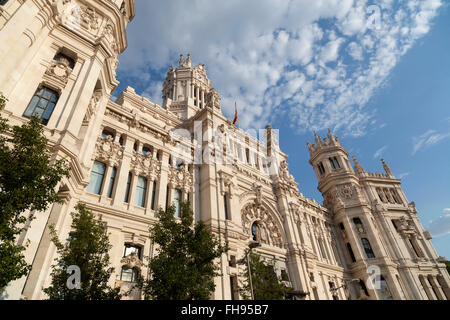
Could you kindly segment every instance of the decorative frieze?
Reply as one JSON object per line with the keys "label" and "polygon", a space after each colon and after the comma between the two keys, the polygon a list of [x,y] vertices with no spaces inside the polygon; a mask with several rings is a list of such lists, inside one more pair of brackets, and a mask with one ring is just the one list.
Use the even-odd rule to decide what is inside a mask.
{"label": "decorative frieze", "polygon": [[103,139],[100,136],[97,140],[94,156],[94,160],[99,160],[107,163],[111,166],[119,166],[123,158],[124,147],[118,143],[114,142],[112,137],[108,135],[107,137]]}
{"label": "decorative frieze", "polygon": [[159,179],[161,171],[161,161],[154,159],[152,153],[148,153],[145,155],[141,153],[135,152],[132,155],[130,167],[136,176],[143,176],[148,178],[152,181],[156,179]]}

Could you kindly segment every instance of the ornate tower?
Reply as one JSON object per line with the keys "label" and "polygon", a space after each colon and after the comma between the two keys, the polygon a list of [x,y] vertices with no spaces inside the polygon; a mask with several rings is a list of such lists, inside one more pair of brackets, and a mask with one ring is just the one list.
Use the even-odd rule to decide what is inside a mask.
{"label": "ornate tower", "polygon": [[361,299],[449,299],[449,277],[444,266],[438,262],[438,256],[430,241],[431,237],[429,232],[425,231],[418,218],[414,203],[408,203],[401,187],[401,181],[395,178],[386,162],[382,159],[385,173],[367,173],[354,156],[354,171],[351,167],[347,152],[341,145],[337,138],[329,130],[328,137],[323,139],[315,133],[315,144],[307,144],[310,154],[310,162],[313,166],[319,182],[318,187],[324,198],[324,205],[332,211],[335,227],[340,235],[340,245],[345,253],[347,269],[352,277],[360,280],[352,288]]}
{"label": "ornate tower", "polygon": [[180,55],[179,64],[177,68],[170,67],[165,80],[162,91],[163,97],[163,107],[175,113],[182,120],[190,118],[200,110],[211,105],[220,110],[220,98],[216,90],[211,87],[211,83],[206,74],[205,64],[192,65],[191,57],[188,52],[186,60],[182,54]]}

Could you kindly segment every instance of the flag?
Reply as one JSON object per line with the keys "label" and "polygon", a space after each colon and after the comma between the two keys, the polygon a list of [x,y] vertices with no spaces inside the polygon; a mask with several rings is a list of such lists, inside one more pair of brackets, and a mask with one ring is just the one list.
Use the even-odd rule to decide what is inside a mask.
{"label": "flag", "polygon": [[233,125],[235,125],[237,121],[238,118],[237,105],[235,101],[235,116],[233,121]]}

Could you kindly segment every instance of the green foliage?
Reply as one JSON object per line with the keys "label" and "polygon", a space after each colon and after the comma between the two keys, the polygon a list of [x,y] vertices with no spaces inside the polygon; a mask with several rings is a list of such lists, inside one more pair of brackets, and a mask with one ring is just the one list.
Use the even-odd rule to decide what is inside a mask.
{"label": "green foliage", "polygon": [[[285,286],[277,275],[274,270],[275,260],[267,261],[263,260],[257,253],[249,253],[251,276],[255,301],[256,300],[284,300],[288,294],[292,289]],[[251,292],[248,269],[248,264],[246,263],[244,272],[240,275],[244,280],[239,288],[239,291],[242,297],[247,300],[251,298]]]}
{"label": "green foliage", "polygon": [[[8,283],[27,274],[31,267],[26,263],[23,253],[25,246],[16,244],[16,239],[27,220],[31,220],[33,216],[26,217],[23,213],[27,210],[45,211],[50,204],[61,201],[55,189],[56,186],[63,176],[69,176],[69,170],[65,160],[52,161],[51,153],[47,146],[47,140],[43,132],[43,128],[38,119],[34,118],[21,126],[10,127],[6,119],[0,117],[0,291],[5,288]],[[2,111],[7,100],[4,96],[0,94],[0,111]]]}
{"label": "green foliage", "polygon": [[445,261],[446,268],[449,274],[450,274],[450,261]]}
{"label": "green foliage", "polygon": [[219,275],[219,266],[213,262],[227,251],[227,247],[221,245],[201,221],[193,226],[193,214],[188,203],[180,203],[181,220],[174,218],[175,209],[172,205],[165,211],[160,209],[158,214],[159,222],[150,228],[151,239],[158,246],[157,255],[149,261],[150,278],[141,283],[145,299],[170,300],[208,300],[215,288],[214,277]]}
{"label": "green foliage", "polygon": [[[119,300],[121,297],[120,288],[111,288],[108,284],[109,279],[114,271],[114,267],[110,267],[109,256],[110,244],[106,224],[102,221],[101,217],[97,221],[93,213],[82,204],[78,204],[75,212],[71,214],[73,218],[72,231],[66,244],[61,243],[58,238],[54,226],[51,226],[52,241],[57,248],[58,256],[57,263],[52,266],[52,281],[50,286],[44,290],[51,300]],[[67,281],[70,276],[67,272],[67,267],[72,265],[79,266],[81,273],[81,289],[69,289],[67,285]]]}

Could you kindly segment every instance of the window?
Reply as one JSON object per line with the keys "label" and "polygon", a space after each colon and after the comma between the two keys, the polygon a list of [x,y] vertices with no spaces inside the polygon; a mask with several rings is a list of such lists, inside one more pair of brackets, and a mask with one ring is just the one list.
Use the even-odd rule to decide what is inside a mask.
{"label": "window", "polygon": [[147,154],[151,155],[153,151],[152,148],[148,147],[149,146],[144,146],[142,149],[142,154],[145,156],[149,155]]}
{"label": "window", "polygon": [[249,149],[247,148],[245,149],[246,155],[246,162],[249,163],[250,163],[250,156]]}
{"label": "window", "polygon": [[340,165],[336,157],[331,157],[333,158],[329,158],[330,163],[332,168],[335,169],[339,169],[340,167]]}
{"label": "window", "polygon": [[132,269],[125,266],[123,266],[121,270],[120,279],[120,280],[128,282],[136,282],[139,274],[137,269],[136,268],[132,268]]}
{"label": "window", "polygon": [[231,267],[236,267],[236,256],[232,255],[230,256],[229,265]]}
{"label": "window", "polygon": [[122,147],[124,144],[124,137],[122,134],[119,139],[119,143]]}
{"label": "window", "polygon": [[184,167],[184,163],[182,159],[177,159],[176,161],[176,165],[175,165],[177,169],[180,169],[183,165]]}
{"label": "window", "polygon": [[341,230],[345,230],[344,224],[342,223],[339,224]]}
{"label": "window", "polygon": [[9,0],[0,0],[0,5],[5,5],[8,1]]}
{"label": "window", "polygon": [[61,62],[62,63],[71,69],[73,69],[75,64],[75,60],[62,53],[58,53],[54,58],[54,62],[55,61],[59,63]]}
{"label": "window", "polygon": [[366,254],[367,258],[375,258],[375,256],[372,250],[370,243],[366,238],[362,238],[361,241]]}
{"label": "window", "polygon": [[257,222],[254,222],[252,225],[251,229],[252,235],[254,241],[257,241]]}
{"label": "window", "polygon": [[56,104],[59,97],[57,92],[46,87],[42,87],[37,90],[30,102],[28,106],[23,115],[25,118],[37,117],[43,125],[47,125]]}
{"label": "window", "polygon": [[182,198],[182,191],[178,189],[175,189],[174,196],[175,213],[175,217],[181,217],[181,208],[180,206]]}
{"label": "window", "polygon": [[420,257],[419,251],[417,249],[414,242],[410,239],[409,240],[409,241],[411,245],[411,246],[413,249],[417,257]]}
{"label": "window", "polygon": [[367,296],[369,296],[369,293],[363,280],[360,279],[359,283],[361,288],[364,292],[366,295]]}
{"label": "window", "polygon": [[129,203],[130,188],[131,186],[132,174],[133,173],[129,172],[127,183],[125,194],[124,202]]}
{"label": "window", "polygon": [[112,197],[112,193],[114,185],[117,168],[115,167],[112,168],[111,176],[107,193],[107,197],[110,198]]}
{"label": "window", "polygon": [[136,256],[140,259],[142,259],[142,249],[140,246],[129,244],[125,244],[124,253],[123,257],[125,257],[133,253],[136,253]]}
{"label": "window", "polygon": [[145,201],[147,188],[147,178],[139,176],[138,179],[137,183],[135,201],[135,205],[142,207],[146,206],[145,205]]}
{"label": "window", "polygon": [[151,209],[154,210],[155,208],[155,204],[156,188],[156,181],[153,181],[152,195],[151,202]]}
{"label": "window", "polygon": [[393,300],[393,298],[387,283],[383,276],[380,276],[380,289],[378,289],[379,296],[380,296],[382,300]]}
{"label": "window", "polygon": [[111,131],[106,129],[104,130],[103,130],[101,135],[102,137],[102,139],[106,139],[108,137],[106,136],[111,136],[113,138],[115,137],[114,133]]}
{"label": "window", "polygon": [[397,220],[391,220],[394,227],[396,231],[398,231]]}
{"label": "window", "polygon": [[359,233],[365,233],[365,231],[363,227],[363,225],[360,219],[361,218],[353,218],[353,223],[354,221],[355,226]]}
{"label": "window", "polygon": [[133,146],[133,150],[137,152],[138,146],[138,142],[136,141]]}
{"label": "window", "polygon": [[352,261],[352,262],[356,262],[356,258],[355,257],[352,249],[350,243],[348,243],[346,244],[348,252]]}
{"label": "window", "polygon": [[321,176],[322,175],[325,173],[325,169],[322,162],[321,161],[318,165],[318,169]]}
{"label": "window", "polygon": [[224,204],[225,218],[227,220],[231,220],[229,215],[228,206],[228,198],[226,192],[223,197]]}
{"label": "window", "polygon": [[281,280],[284,281],[289,281],[289,279],[287,271],[285,269],[281,269]]}
{"label": "window", "polygon": [[91,170],[90,182],[87,188],[87,191],[94,194],[100,194],[101,189],[105,172],[106,166],[105,164],[101,162],[95,161],[93,165],[92,172]]}

